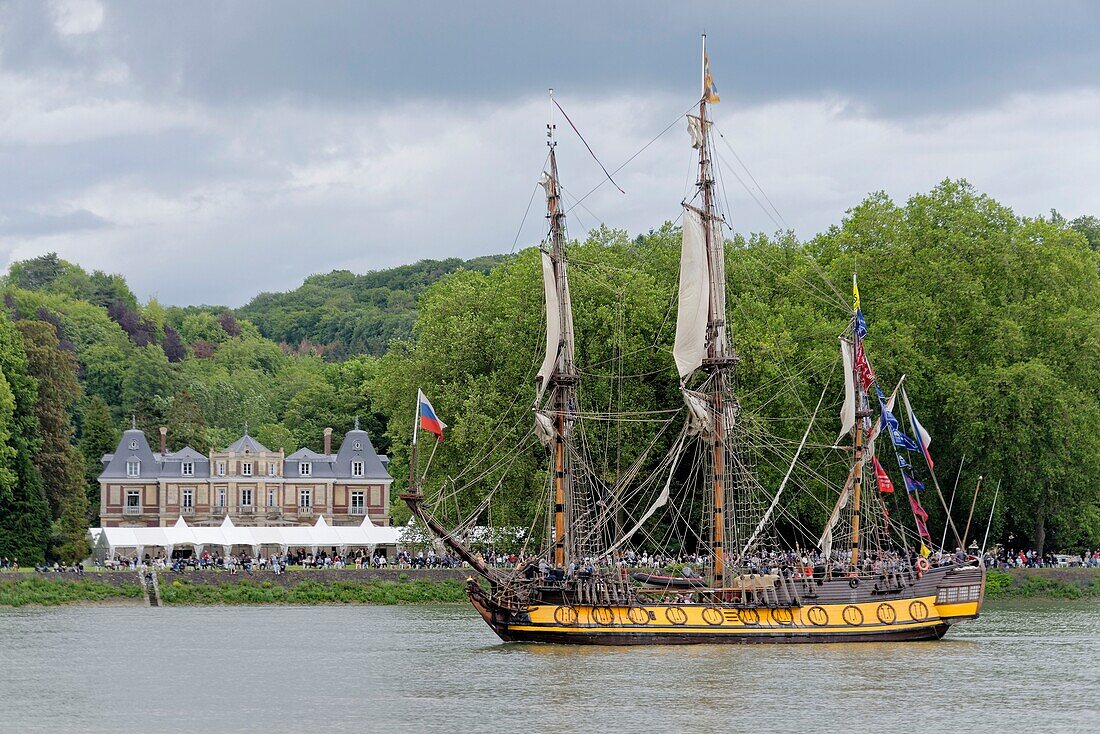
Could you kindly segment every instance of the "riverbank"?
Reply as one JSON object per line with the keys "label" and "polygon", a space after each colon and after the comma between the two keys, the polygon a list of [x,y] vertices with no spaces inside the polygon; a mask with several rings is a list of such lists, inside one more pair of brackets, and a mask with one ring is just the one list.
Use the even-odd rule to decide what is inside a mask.
{"label": "riverbank", "polygon": [[62,574],[34,575],[14,573],[0,576],[0,607],[20,607],[28,605],[42,606],[114,604],[128,606],[140,606],[145,604],[144,589],[137,583],[136,575],[131,574],[128,579],[114,578],[112,574],[106,578],[99,578],[100,574],[78,577],[74,574]]}
{"label": "riverbank", "polygon": [[[466,601],[465,580],[470,572],[459,569],[383,570],[290,570],[278,575],[266,572],[231,574],[224,571],[197,571],[178,574],[170,571],[156,572],[162,605],[349,604],[383,605],[456,603]],[[145,592],[135,571],[99,571],[80,575],[72,573],[0,573],[0,607],[79,605],[102,604],[145,605]]]}
{"label": "riverbank", "polygon": [[[352,604],[390,605],[456,603],[466,601],[465,580],[470,574],[469,569],[301,570],[276,575],[269,572],[232,575],[224,571],[199,571],[181,574],[161,570],[157,575],[162,605],[243,605],[284,604],[295,605]],[[134,571],[101,571],[80,575],[69,573],[0,573],[0,607],[110,604],[133,606],[146,604],[144,592]],[[989,571],[986,597],[988,601],[1019,599],[1100,599],[1100,569],[1065,569],[1050,568]]]}
{"label": "riverbank", "polygon": [[987,575],[986,598],[991,600],[1006,599],[1100,599],[1100,569],[1090,568],[1019,568],[1006,571],[991,570]]}

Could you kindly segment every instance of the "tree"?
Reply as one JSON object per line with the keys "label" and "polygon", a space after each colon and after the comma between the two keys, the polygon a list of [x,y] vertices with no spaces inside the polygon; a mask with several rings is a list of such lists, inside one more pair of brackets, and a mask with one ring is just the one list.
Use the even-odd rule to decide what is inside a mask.
{"label": "tree", "polygon": [[90,510],[90,519],[98,516],[100,508],[100,489],[98,478],[103,470],[102,457],[113,452],[118,444],[118,433],[112,421],[109,409],[106,403],[101,397],[93,395],[85,398],[81,412],[82,420],[79,448],[84,459],[84,484]]}
{"label": "tree", "polygon": [[47,288],[54,284],[65,271],[65,263],[54,253],[49,253],[39,257],[15,263],[11,267],[9,272],[12,282],[18,287],[29,290],[38,290]]}
{"label": "tree", "polygon": [[181,389],[173,398],[166,415],[167,439],[170,450],[177,451],[188,445],[199,453],[206,454],[210,448],[206,423],[199,405],[189,390]]}
{"label": "tree", "polygon": [[84,479],[83,457],[73,443],[73,427],[70,415],[83,397],[77,377],[77,361],[71,352],[60,349],[55,327],[44,321],[23,320],[14,324],[22,334],[29,374],[37,380],[38,394],[34,409],[38,422],[40,443],[33,459],[40,475],[53,520],[58,521],[57,545],[52,552],[67,562],[83,559],[90,550],[85,539],[88,525],[89,506]]}
{"label": "tree", "polygon": [[39,448],[38,423],[34,410],[38,391],[37,381],[28,374],[27,358],[19,332],[7,318],[0,318],[0,389],[0,555],[19,558],[23,564],[44,561],[50,531],[50,510],[33,457]]}
{"label": "tree", "polygon": [[164,328],[164,338],[162,343],[162,347],[166,357],[170,363],[176,363],[182,361],[186,355],[186,348],[179,333],[171,326],[165,323]]}
{"label": "tree", "polygon": [[1075,219],[1070,223],[1070,227],[1085,237],[1090,247],[1095,251],[1100,251],[1100,219],[1091,215],[1085,215]]}

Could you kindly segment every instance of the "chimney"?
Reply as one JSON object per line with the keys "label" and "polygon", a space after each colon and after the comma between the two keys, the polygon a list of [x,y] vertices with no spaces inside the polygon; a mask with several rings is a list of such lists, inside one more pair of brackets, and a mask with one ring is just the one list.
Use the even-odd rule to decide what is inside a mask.
{"label": "chimney", "polygon": [[166,455],[166,441],[167,427],[162,426],[159,428],[160,436],[160,452],[162,456]]}
{"label": "chimney", "polygon": [[331,428],[324,428],[324,453],[326,456],[331,455],[331,440],[333,429]]}

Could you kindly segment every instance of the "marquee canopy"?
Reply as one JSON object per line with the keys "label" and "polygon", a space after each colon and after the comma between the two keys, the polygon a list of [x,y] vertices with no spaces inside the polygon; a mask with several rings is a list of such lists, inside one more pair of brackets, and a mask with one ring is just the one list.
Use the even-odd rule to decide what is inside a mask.
{"label": "marquee canopy", "polygon": [[321,515],[313,526],[236,526],[227,515],[220,526],[189,526],[181,515],[174,525],[169,527],[114,527],[94,528],[89,531],[95,549],[104,549],[112,556],[118,548],[135,548],[139,557],[148,548],[163,548],[168,556],[176,547],[191,546],[200,554],[204,548],[218,547],[228,556],[233,546],[250,546],[254,555],[259,555],[263,546],[278,546],[282,554],[292,547],[309,547],[314,554],[320,548],[336,547],[340,553],[345,553],[349,547],[368,547],[397,544],[402,529],[388,526],[375,526],[367,516],[359,526],[330,526]]}

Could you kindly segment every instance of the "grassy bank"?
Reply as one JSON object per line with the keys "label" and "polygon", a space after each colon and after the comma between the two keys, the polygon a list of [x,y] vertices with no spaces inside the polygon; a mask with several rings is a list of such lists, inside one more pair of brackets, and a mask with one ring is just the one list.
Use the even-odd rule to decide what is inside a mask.
{"label": "grassy bank", "polygon": [[1080,570],[1072,573],[1053,569],[1020,569],[1010,572],[990,571],[987,576],[986,596],[990,599],[1019,599],[1036,598],[1059,599],[1082,599],[1093,598],[1100,599],[1100,573]]}
{"label": "grassy bank", "polygon": [[136,583],[112,584],[93,579],[72,579],[58,580],[33,576],[28,576],[0,583],[0,606],[21,607],[27,605],[52,606],[93,602],[131,601],[136,602],[143,598],[143,589]]}
{"label": "grassy bank", "polygon": [[357,582],[353,581],[337,581],[323,582],[304,580],[288,586],[265,580],[238,579],[224,583],[193,583],[184,578],[166,582],[162,579],[160,590],[162,602],[166,605],[251,604],[317,604],[352,603],[389,605],[398,604],[449,603],[466,601],[464,582],[453,580],[427,581],[422,580]]}

